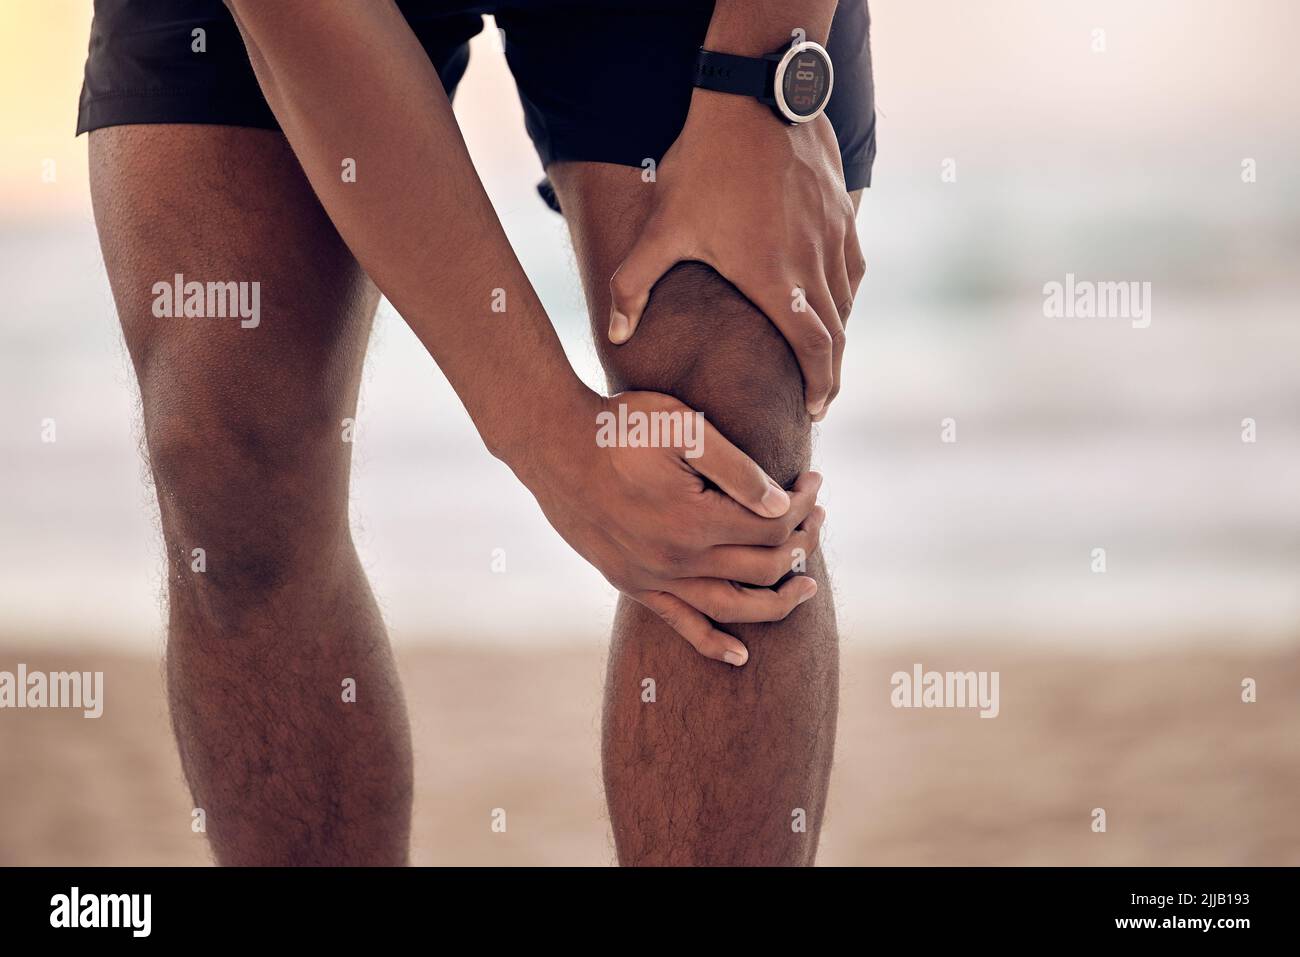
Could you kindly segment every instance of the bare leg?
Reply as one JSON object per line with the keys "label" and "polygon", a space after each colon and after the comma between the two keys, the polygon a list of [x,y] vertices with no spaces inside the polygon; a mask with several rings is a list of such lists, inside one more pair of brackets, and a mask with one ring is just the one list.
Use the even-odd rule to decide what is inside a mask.
{"label": "bare leg", "polygon": [[[780,623],[736,626],[752,657],[737,670],[702,658],[643,606],[621,598],[615,618],[606,687],[603,729],[603,772],[618,857],[623,864],[811,864],[815,858],[833,752],[838,690],[838,643],[831,589],[825,587]],[[636,336],[626,345],[612,348],[606,336],[609,279],[643,223],[653,187],[642,182],[639,170],[600,164],[576,163],[554,165],[550,171],[573,236],[600,354],[613,389],[647,389],[671,393],[696,409],[778,480],[789,485],[810,460],[810,424],[802,401],[802,380],[792,353],[770,321],[713,271],[699,264],[680,264],[657,285]],[[813,555],[806,573],[827,584],[820,555]],[[642,701],[643,679],[655,679],[656,702]]]}
{"label": "bare leg", "polygon": [[[282,135],[227,126],[119,126],[90,134],[91,186],[97,225],[119,315],[141,390],[146,440],[158,496],[169,567],[168,693],[183,768],[219,864],[400,864],[407,860],[411,795],[410,731],[383,624],[353,547],[347,517],[350,447],[343,439],[343,419],[352,416],[377,294],[322,212]],[[244,329],[236,319],[156,318],[152,285],[180,273],[189,281],[260,282],[260,326]],[[355,704],[343,700],[346,679],[356,681]]]}

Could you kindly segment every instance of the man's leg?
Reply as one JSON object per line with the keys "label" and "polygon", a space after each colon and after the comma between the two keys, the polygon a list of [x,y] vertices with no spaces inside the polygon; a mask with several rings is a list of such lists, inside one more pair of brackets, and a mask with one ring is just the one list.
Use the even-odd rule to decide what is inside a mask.
{"label": "man's leg", "polygon": [[[808,561],[808,572],[824,586],[781,623],[734,626],[752,655],[744,667],[734,669],[703,658],[651,612],[621,597],[614,622],[603,717],[603,772],[618,856],[623,864],[811,864],[815,857],[832,758],[837,713],[838,647],[833,603],[820,553]],[[601,358],[613,388],[666,391],[690,404],[786,487],[810,464],[810,430],[798,365],[778,330],[735,289],[702,264],[680,264],[658,283],[634,339],[619,348],[607,343],[608,280],[635,239],[649,207],[652,186],[641,181],[641,170],[601,164],[563,163],[549,169],[573,237]],[[644,703],[642,681],[654,678],[656,701]]]}
{"label": "man's leg", "polygon": [[[343,420],[353,414],[377,294],[324,215],[281,134],[211,125],[109,127],[90,134],[91,187],[101,245],[142,398],[146,442],[157,491],[168,562],[169,628],[166,675],[173,722],[185,774],[219,864],[401,864],[407,859],[411,794],[410,730],[381,618],[353,548],[347,515],[350,445],[343,440]],[[155,318],[153,284],[184,281],[260,282],[260,325],[244,329],[237,318]],[[355,704],[343,699],[347,680],[355,681]]]}

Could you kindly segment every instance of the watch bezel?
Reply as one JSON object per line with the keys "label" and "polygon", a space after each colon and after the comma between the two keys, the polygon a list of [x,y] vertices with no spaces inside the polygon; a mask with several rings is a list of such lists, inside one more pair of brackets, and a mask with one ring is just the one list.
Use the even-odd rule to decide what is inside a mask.
{"label": "watch bezel", "polygon": [[[777,111],[789,122],[797,124],[811,122],[823,114],[833,92],[834,80],[834,65],[827,51],[822,45],[813,41],[804,41],[792,45],[786,50],[777,64],[774,76],[773,97]],[[806,115],[799,114],[790,108],[785,98],[784,89],[784,79],[788,66],[796,56],[811,49],[822,57],[826,64],[828,72],[828,82],[825,96],[817,110],[813,113]]]}

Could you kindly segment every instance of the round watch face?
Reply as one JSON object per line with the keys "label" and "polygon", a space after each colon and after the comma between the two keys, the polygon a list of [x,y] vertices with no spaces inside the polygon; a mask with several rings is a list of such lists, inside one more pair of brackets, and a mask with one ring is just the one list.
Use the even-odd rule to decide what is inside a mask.
{"label": "round watch face", "polygon": [[779,62],[775,78],[774,91],[779,111],[789,120],[796,123],[808,122],[820,115],[829,99],[833,84],[833,68],[826,50],[815,42],[804,42],[791,47]]}

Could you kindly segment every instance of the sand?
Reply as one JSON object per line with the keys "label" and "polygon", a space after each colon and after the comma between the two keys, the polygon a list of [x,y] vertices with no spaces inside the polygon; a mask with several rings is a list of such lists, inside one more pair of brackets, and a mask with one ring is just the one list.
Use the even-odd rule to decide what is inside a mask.
{"label": "sand", "polygon": [[[982,647],[981,666],[1000,670],[1001,715],[988,721],[970,711],[896,710],[889,705],[889,676],[913,663],[909,655],[850,652],[844,659],[840,732],[820,863],[828,865],[1030,864],[1217,865],[1300,864],[1300,820],[1294,809],[1300,786],[1300,656],[1282,652],[1166,655],[1103,659],[1072,655],[991,654]],[[599,698],[604,664],[598,651],[497,652],[453,647],[425,647],[398,654],[413,724],[417,764],[413,861],[423,865],[606,865],[614,862],[598,771]],[[0,865],[201,865],[211,862],[203,838],[190,831],[190,804],[170,737],[156,658],[43,652],[35,644],[1,643],[0,667],[91,668],[107,673],[105,716],[93,722],[67,712],[0,710]],[[960,654],[934,652],[923,657],[927,669],[967,667]],[[509,810],[508,833],[492,834],[488,817],[495,806]],[[1259,701],[1242,704],[1240,682],[1247,675],[1258,681]],[[1107,831],[1095,834],[1090,827],[1093,807],[1106,808]]]}

